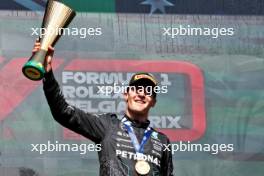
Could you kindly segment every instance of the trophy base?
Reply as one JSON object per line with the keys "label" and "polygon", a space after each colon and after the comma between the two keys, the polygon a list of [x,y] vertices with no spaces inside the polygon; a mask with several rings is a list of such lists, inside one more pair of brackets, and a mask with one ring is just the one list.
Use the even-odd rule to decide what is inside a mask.
{"label": "trophy base", "polygon": [[45,70],[42,63],[41,62],[37,62],[33,60],[28,61],[23,67],[22,70],[23,73],[28,79],[36,81],[40,80],[44,77],[45,71]]}

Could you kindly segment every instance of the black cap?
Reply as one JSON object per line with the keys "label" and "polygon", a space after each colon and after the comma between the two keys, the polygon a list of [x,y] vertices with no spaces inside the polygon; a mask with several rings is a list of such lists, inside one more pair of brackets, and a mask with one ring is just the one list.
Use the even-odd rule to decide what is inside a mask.
{"label": "black cap", "polygon": [[133,85],[137,85],[139,83],[144,83],[144,85],[157,86],[158,82],[155,77],[151,74],[146,72],[137,72],[139,73],[135,73],[131,78],[129,84],[129,86]]}

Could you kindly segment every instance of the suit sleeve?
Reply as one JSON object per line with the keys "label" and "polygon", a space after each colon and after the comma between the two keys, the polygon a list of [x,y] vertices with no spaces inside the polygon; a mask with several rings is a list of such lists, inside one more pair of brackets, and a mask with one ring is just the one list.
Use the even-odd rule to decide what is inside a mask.
{"label": "suit sleeve", "polygon": [[60,89],[59,85],[54,76],[52,70],[51,72],[46,73],[43,80],[43,86],[44,92],[52,114],[54,119],[59,123],[65,127],[71,130],[88,138],[97,143],[99,143],[104,137],[110,122],[109,118],[107,118],[108,114],[98,115],[89,113],[85,113],[85,112],[75,107],[68,104],[65,99]]}
{"label": "suit sleeve", "polygon": [[172,155],[170,143],[169,139],[167,139],[167,144],[165,145],[169,146],[169,148],[168,146],[169,150],[164,147],[163,151],[163,155],[161,163],[162,175],[163,176],[173,176],[173,166]]}

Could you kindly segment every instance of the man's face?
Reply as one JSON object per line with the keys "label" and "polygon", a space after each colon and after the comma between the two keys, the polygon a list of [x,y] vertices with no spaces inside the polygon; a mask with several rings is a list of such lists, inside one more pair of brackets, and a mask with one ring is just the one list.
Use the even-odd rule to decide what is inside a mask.
{"label": "man's face", "polygon": [[128,89],[130,90],[124,94],[126,102],[127,102],[127,107],[129,111],[135,114],[142,115],[147,115],[151,107],[154,107],[156,100],[153,96],[149,95],[143,86],[132,86]]}

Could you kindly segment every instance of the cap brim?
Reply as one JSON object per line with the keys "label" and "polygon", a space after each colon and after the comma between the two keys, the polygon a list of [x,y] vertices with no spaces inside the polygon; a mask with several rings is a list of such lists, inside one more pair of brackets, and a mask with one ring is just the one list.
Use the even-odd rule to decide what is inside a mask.
{"label": "cap brim", "polygon": [[136,80],[130,83],[129,85],[131,86],[135,85],[146,86],[153,86],[153,87],[157,85],[152,81],[149,79],[145,78],[141,78],[141,79]]}

